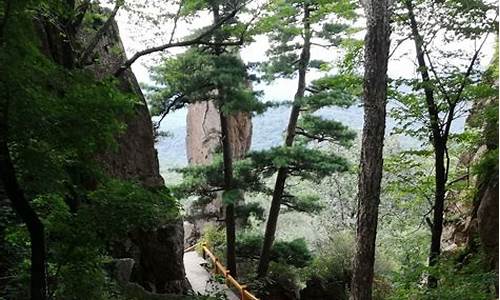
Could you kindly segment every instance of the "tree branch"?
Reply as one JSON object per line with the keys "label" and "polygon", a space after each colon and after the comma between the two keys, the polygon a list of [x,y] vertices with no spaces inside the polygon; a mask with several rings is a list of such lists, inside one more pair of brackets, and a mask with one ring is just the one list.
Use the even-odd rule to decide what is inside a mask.
{"label": "tree branch", "polygon": [[182,0],[181,0],[179,4],[179,6],[176,14],[174,18],[174,21],[173,28],[170,35],[169,43],[172,43],[175,33],[180,15],[184,1]]}
{"label": "tree branch", "polygon": [[86,48],[82,52],[78,61],[79,65],[83,65],[86,63],[104,34],[109,29],[113,22],[118,11],[122,4],[122,2],[118,0],[111,14],[104,24],[103,25],[96,33],[92,38]]}
{"label": "tree branch", "polygon": [[388,57],[391,58],[392,56],[401,45],[407,40],[411,38],[411,36],[408,36],[398,41],[397,42],[395,46],[391,52],[390,53]]}
{"label": "tree branch", "polygon": [[85,15],[87,11],[90,6],[91,2],[91,0],[85,0],[83,3],[76,8],[77,13],[73,22],[73,27],[77,30],[81,25],[83,21]]}
{"label": "tree branch", "polygon": [[427,60],[429,63],[430,69],[433,74],[435,78],[437,83],[438,83],[438,87],[443,95],[448,104],[451,105],[451,100],[443,84],[438,75],[430,56],[429,53],[426,48],[424,48],[424,52],[427,58]]}
{"label": "tree branch", "polygon": [[[467,69],[461,84],[456,94],[454,101],[450,105],[450,111],[448,115],[447,120],[445,124],[445,130],[443,136],[445,139],[448,137],[451,126],[454,116],[453,111],[456,105],[459,101],[467,83],[468,79],[472,72],[476,61],[485,43],[489,36],[489,32],[488,32],[478,48],[471,59],[470,63]],[[494,21],[495,23],[498,15],[497,12],[497,17],[496,15]]]}
{"label": "tree branch", "polygon": [[241,6],[232,11],[227,15],[211,26],[206,30],[200,34],[196,37],[188,40],[177,42],[171,42],[158,46],[146,49],[138,52],[134,54],[131,58],[126,61],[115,71],[114,75],[119,76],[127,69],[138,59],[143,56],[175,47],[184,47],[199,44],[203,41],[204,38],[211,36],[214,31],[215,31],[228,21],[234,17],[241,8]]}
{"label": "tree branch", "polygon": [[[180,94],[173,100],[169,103],[168,103],[166,107],[162,113],[160,119],[155,123],[154,128],[156,130],[160,128],[161,123],[168,113],[173,109],[181,108],[184,104],[182,102],[186,95],[184,94]],[[177,106],[181,105],[180,106],[180,107]]]}

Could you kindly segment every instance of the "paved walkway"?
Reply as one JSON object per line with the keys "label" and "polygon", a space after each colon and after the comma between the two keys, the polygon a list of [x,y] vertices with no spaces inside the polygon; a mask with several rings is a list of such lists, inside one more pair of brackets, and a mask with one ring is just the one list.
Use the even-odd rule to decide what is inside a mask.
{"label": "paved walkway", "polygon": [[184,253],[184,265],[187,279],[188,279],[194,291],[203,295],[213,294],[218,291],[224,291],[226,295],[229,300],[238,300],[239,298],[236,294],[225,285],[217,283],[211,280],[211,274],[203,267],[207,262],[194,251]]}

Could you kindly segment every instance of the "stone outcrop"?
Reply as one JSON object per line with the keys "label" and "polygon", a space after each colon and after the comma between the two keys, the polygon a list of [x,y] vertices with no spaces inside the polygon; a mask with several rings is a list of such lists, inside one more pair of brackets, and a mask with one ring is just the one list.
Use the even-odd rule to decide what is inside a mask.
{"label": "stone outcrop", "polygon": [[[183,262],[183,235],[182,220],[169,224],[158,224],[157,228],[151,231],[130,233],[131,239],[127,241],[123,241],[113,247],[114,256],[123,260],[127,258],[135,260],[133,264],[128,263],[123,271],[131,274],[120,274],[130,278],[144,289],[154,293],[185,293],[189,288],[185,276]],[[117,149],[98,155],[96,160],[100,162],[106,173],[112,177],[125,180],[132,180],[150,188],[160,187],[164,185],[163,179],[160,175],[157,153],[154,147],[155,142],[152,121],[146,102],[135,76],[129,68],[118,77],[119,90],[137,97],[134,114],[123,120],[126,124],[126,129],[117,139],[118,145]],[[91,56],[90,63],[84,62],[84,67],[91,71],[99,80],[113,75],[126,59],[125,51],[120,36],[117,24],[113,22],[99,40]],[[73,48],[65,44],[58,32],[51,23],[40,21],[35,24],[41,40],[41,46],[46,55],[66,68],[76,67],[75,62],[79,52],[73,52]],[[86,45],[96,32],[103,24],[101,20],[97,19],[85,24],[74,33],[76,42],[79,46]]]}
{"label": "stone outcrop", "polygon": [[[220,118],[219,113],[213,102],[209,101],[205,101],[189,105],[186,121],[186,152],[189,165],[203,165],[208,164],[212,161],[214,153],[221,148],[220,141]],[[197,241],[207,223],[216,223],[220,220],[224,220],[221,197],[217,197],[208,203],[204,203],[202,207],[192,207],[188,209],[187,220],[185,223],[185,246],[190,245]],[[252,135],[252,123],[250,115],[246,113],[238,113],[228,118],[233,157],[236,159],[242,158],[250,148]]]}
{"label": "stone outcrop", "polygon": [[[219,113],[212,101],[207,101],[188,105],[187,122],[186,146],[188,163],[193,165],[206,164],[211,162],[213,154],[220,145],[220,120]],[[239,113],[228,118],[233,154],[234,158],[242,158],[251,147],[252,125],[250,115],[245,113]]]}
{"label": "stone outcrop", "polygon": [[[479,173],[469,171],[464,178],[474,189],[473,201],[448,201],[447,215],[455,216],[453,221],[449,221],[443,232],[444,250],[453,250],[459,247],[466,247],[471,255],[482,252],[486,255],[488,270],[495,271],[498,275],[498,228],[499,224],[498,219],[499,202],[498,185],[498,159],[495,163],[489,159],[489,163],[483,164]],[[494,108],[498,108],[498,96],[476,100],[466,121],[466,126],[478,129],[482,132],[482,143],[475,149],[462,155],[459,163],[463,169],[472,170],[488,155],[498,156],[499,135],[498,118],[487,117]],[[492,86],[498,87],[497,75],[490,75],[482,80],[490,81]],[[470,194],[462,195],[455,195],[449,192],[447,199],[470,197]],[[493,67],[498,66],[498,56],[492,63]]]}
{"label": "stone outcrop", "polygon": [[[106,153],[98,158],[109,175],[113,177],[128,180],[135,180],[148,187],[156,187],[163,186],[164,182],[159,172],[159,165],[156,151],[154,147],[155,140],[151,118],[146,102],[134,74],[130,69],[122,73],[119,80],[121,90],[133,94],[138,98],[139,102],[136,106],[134,115],[125,120],[127,127],[125,131],[118,139],[118,150]],[[169,224],[159,224],[156,229],[146,232],[142,231],[131,233],[130,246],[125,253],[135,261],[131,275],[132,281],[138,283],[147,290],[154,293],[183,293],[189,289],[184,270],[183,261],[183,235],[182,220]],[[110,75],[126,60],[125,53],[120,37],[117,25],[113,24],[97,45],[95,53],[98,63],[88,66],[99,78]],[[84,31],[80,36],[84,44],[87,36]]]}
{"label": "stone outcrop", "polygon": [[484,191],[480,196],[481,197],[477,213],[478,230],[482,246],[488,258],[488,263],[491,269],[496,271],[498,274],[498,255],[499,247],[498,243],[499,229],[499,224],[498,220],[499,216],[499,195],[498,174],[494,174],[488,182]]}
{"label": "stone outcrop", "polygon": [[[127,127],[125,131],[118,139],[118,147],[117,151],[106,153],[99,158],[108,174],[118,178],[138,181],[144,185],[150,187],[161,186],[165,183],[159,172],[159,164],[156,151],[154,147],[155,142],[153,132],[153,127],[146,101],[135,76],[129,68],[120,76],[119,81],[120,87],[122,91],[135,95],[138,99],[134,115],[126,120]],[[96,48],[95,55],[99,63],[88,66],[99,79],[110,75],[126,60],[125,52],[116,23],[114,23],[100,41]],[[88,34],[82,33],[80,38],[85,45]]]}
{"label": "stone outcrop", "polygon": [[158,293],[182,293],[189,289],[189,285],[185,279],[184,267],[182,258],[184,254],[183,237],[183,225],[181,220],[171,224],[165,224],[152,231],[145,232],[141,231],[134,232],[131,236],[131,240],[140,250],[134,258],[136,262],[132,276],[132,281],[138,283],[150,291]]}

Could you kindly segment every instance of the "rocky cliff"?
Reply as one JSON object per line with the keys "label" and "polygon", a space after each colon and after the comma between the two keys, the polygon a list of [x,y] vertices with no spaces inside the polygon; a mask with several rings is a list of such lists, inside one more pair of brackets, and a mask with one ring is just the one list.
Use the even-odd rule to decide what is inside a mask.
{"label": "rocky cliff", "polygon": [[[130,278],[148,291],[160,293],[181,293],[189,289],[185,276],[183,262],[183,237],[182,220],[169,224],[158,224],[157,229],[147,232],[130,233],[130,239],[117,248],[115,255],[120,258],[128,257],[134,260],[133,267]],[[160,175],[157,153],[154,147],[154,138],[152,122],[147,105],[136,78],[131,70],[125,70],[118,79],[119,88],[123,91],[135,95],[138,100],[134,114],[124,121],[127,126],[125,131],[118,139],[118,150],[100,154],[96,159],[100,162],[107,174],[115,178],[136,181],[147,187],[153,188],[163,186],[163,179]],[[91,56],[91,63],[84,66],[93,72],[97,78],[112,76],[114,72],[126,59],[125,52],[116,23],[113,22],[99,40]],[[43,51],[57,62],[66,67],[74,67],[73,63],[79,52],[69,53],[58,33],[49,22],[45,23],[39,22],[37,26]],[[80,47],[84,47],[103,24],[101,20],[96,19],[87,22],[75,32],[75,38]]]}
{"label": "rocky cliff", "polygon": [[447,215],[455,216],[455,221],[448,222],[443,235],[445,250],[453,250],[458,247],[462,246],[467,248],[471,255],[484,254],[488,270],[495,271],[498,275],[498,262],[499,208],[498,147],[499,143],[498,114],[498,52],[483,80],[492,87],[492,96],[479,99],[475,99],[471,112],[466,122],[466,126],[477,129],[481,132],[481,140],[474,150],[463,153],[460,164],[462,168],[469,170],[463,178],[470,187],[472,193],[461,195],[447,195],[450,200],[465,198],[470,201],[450,201],[447,210]]}
{"label": "rocky cliff", "polygon": [[[189,165],[208,164],[212,159],[212,155],[220,145],[220,121],[219,112],[211,101],[206,101],[189,105],[186,121],[186,128],[187,132],[186,137],[186,151]],[[250,116],[244,113],[239,113],[229,118],[229,125],[233,155],[236,158],[242,158],[250,148],[252,133],[252,124]]]}
{"label": "rocky cliff", "polygon": [[[140,89],[135,76],[129,69],[122,74],[119,79],[120,86],[123,91],[135,94],[139,100],[133,116],[126,120],[127,130],[118,138],[119,146],[117,151],[106,153],[99,158],[109,175],[118,178],[130,180],[136,180],[149,187],[158,187],[164,184],[163,179],[160,175],[157,153],[154,147],[154,138],[151,117],[144,97]],[[160,293],[181,293],[185,291],[188,285],[185,278],[183,262],[183,236],[182,221],[180,220],[172,224],[159,224],[155,230],[148,232],[138,232],[131,235],[131,241],[127,253],[135,259],[134,269],[131,275],[132,280],[138,283],[150,291]],[[114,23],[97,45],[95,53],[99,63],[89,66],[98,77],[112,74],[126,59],[124,50],[120,37],[117,25]],[[88,35],[82,34],[82,41]]]}
{"label": "rocky cliff", "polygon": [[[192,165],[207,164],[211,162],[214,154],[220,147],[220,120],[219,113],[213,103],[206,101],[192,104],[188,107],[186,131],[186,150],[188,162]],[[203,207],[191,207],[188,211],[187,222],[185,222],[185,245],[191,244],[197,240],[202,232],[204,227],[208,223],[213,223],[223,219],[223,205],[219,196],[209,203],[203,203]],[[245,113],[239,113],[232,116],[228,119],[233,156],[235,159],[242,158],[250,148],[252,135],[252,121],[250,115]]]}

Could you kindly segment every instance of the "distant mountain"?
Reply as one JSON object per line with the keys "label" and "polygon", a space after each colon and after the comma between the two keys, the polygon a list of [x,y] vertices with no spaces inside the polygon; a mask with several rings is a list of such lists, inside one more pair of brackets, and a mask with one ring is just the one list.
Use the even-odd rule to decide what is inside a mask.
{"label": "distant mountain", "polygon": [[[186,119],[187,109],[182,109],[169,114],[163,121],[159,130],[170,132],[170,136],[160,138],[156,145],[157,149],[162,173],[166,173],[171,168],[181,167],[187,165],[185,144],[186,130]],[[290,110],[290,106],[280,106],[271,108],[263,114],[253,118],[253,123],[252,150],[259,150],[281,145],[284,132],[287,125]],[[326,108],[318,111],[318,115],[329,119],[333,119],[341,122],[355,130],[361,132],[363,124],[363,111],[362,107],[358,105],[347,109],[337,108]],[[408,137],[400,137],[400,144],[408,146],[415,146],[419,144],[415,141]],[[464,119],[455,121],[454,132],[461,131],[464,125]],[[395,124],[394,120],[388,118],[387,122],[386,133],[389,134],[392,130]]]}
{"label": "distant mountain", "polygon": [[[163,172],[170,168],[181,167],[187,164],[185,144],[186,132],[186,119],[187,109],[182,109],[168,115],[163,121],[159,130],[169,132],[168,136],[160,138],[156,145],[161,167]],[[282,144],[282,138],[287,125],[289,115],[290,107],[287,106],[273,107],[264,113],[253,118],[253,123],[252,150],[261,150]],[[333,108],[320,111],[319,114],[326,118],[332,118],[342,122],[356,130],[361,129],[362,125],[362,109],[359,107],[353,107],[348,109],[343,109]]]}

